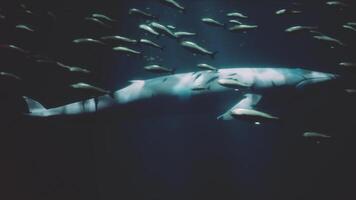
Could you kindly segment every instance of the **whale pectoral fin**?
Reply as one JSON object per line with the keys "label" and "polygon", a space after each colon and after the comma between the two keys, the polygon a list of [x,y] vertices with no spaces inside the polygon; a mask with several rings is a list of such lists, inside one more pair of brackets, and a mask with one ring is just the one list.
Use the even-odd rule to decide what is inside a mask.
{"label": "whale pectoral fin", "polygon": [[234,106],[226,112],[218,117],[216,118],[219,120],[231,120],[235,118],[231,115],[231,111],[232,111],[238,108],[249,109],[251,109],[258,104],[262,97],[262,95],[254,94],[245,94],[243,99],[241,100]]}

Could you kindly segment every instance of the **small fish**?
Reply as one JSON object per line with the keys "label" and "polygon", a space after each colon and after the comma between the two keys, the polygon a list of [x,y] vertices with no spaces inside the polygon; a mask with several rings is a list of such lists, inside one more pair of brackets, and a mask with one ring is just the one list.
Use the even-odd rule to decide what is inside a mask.
{"label": "small fish", "polygon": [[106,28],[112,28],[112,27],[104,22],[97,18],[91,17],[86,17],[85,19],[86,21],[94,23]]}
{"label": "small fish", "polygon": [[251,85],[249,84],[244,83],[236,79],[232,78],[223,78],[218,80],[218,84],[220,84],[220,85],[228,88],[239,89],[243,89],[251,87]]}
{"label": "small fish", "polygon": [[230,112],[231,116],[235,117],[236,118],[242,118],[249,119],[254,121],[267,120],[277,120],[280,118],[275,116],[274,116],[264,112],[262,112],[252,109],[237,108],[231,111]]}
{"label": "small fish", "polygon": [[229,20],[229,23],[237,24],[238,25],[242,25],[242,23],[240,21],[236,20]]}
{"label": "small fish", "polygon": [[232,17],[247,18],[248,18],[248,17],[238,12],[234,12],[230,13],[227,13],[226,16],[231,17]]}
{"label": "small fish", "polygon": [[293,32],[308,31],[315,30],[319,27],[311,26],[292,26],[294,27],[290,27],[285,30],[285,32],[291,33]]}
{"label": "small fish", "polygon": [[210,65],[206,64],[198,64],[197,67],[202,69],[207,70],[217,71],[218,69]]}
{"label": "small fish", "polygon": [[338,64],[340,65],[338,66],[347,67],[356,67],[356,63],[346,62],[342,62]]}
{"label": "small fish", "polygon": [[148,45],[152,47],[153,47],[157,48],[161,50],[165,49],[161,46],[149,40],[145,39],[141,39],[140,38],[139,43]]}
{"label": "small fish", "polygon": [[182,38],[194,36],[198,35],[196,34],[198,33],[193,33],[189,32],[179,31],[180,32],[175,32],[174,34],[177,38],[181,39]]}
{"label": "small fish", "polygon": [[234,26],[229,28],[230,31],[234,32],[241,31],[250,30],[257,29],[258,27],[258,25],[247,25],[241,24],[243,25],[236,25]]}
{"label": "small fish", "polygon": [[201,21],[209,25],[219,27],[225,27],[225,24],[222,23],[215,20],[211,18],[202,18]]}
{"label": "small fish", "polygon": [[80,44],[95,44],[106,45],[106,44],[98,40],[97,40],[90,38],[81,38],[73,40],[73,43]]}
{"label": "small fish", "polygon": [[346,24],[350,26],[356,26],[356,22],[347,22]]}
{"label": "small fish", "polygon": [[139,24],[139,28],[148,32],[152,34],[153,35],[157,36],[157,37],[161,35],[155,30],[151,27],[145,24],[141,24],[140,26]]}
{"label": "small fish", "polygon": [[100,19],[112,22],[114,22],[118,21],[103,14],[95,13],[90,15],[92,16],[90,17]]}
{"label": "small fish", "polygon": [[59,62],[57,62],[57,65],[71,72],[77,72],[86,74],[90,74],[92,72],[88,70],[80,67],[70,66],[64,64]]}
{"label": "small fish", "polygon": [[138,51],[125,47],[121,46],[117,46],[119,47],[114,47],[113,50],[118,52],[122,52],[135,55],[142,55],[142,53]]}
{"label": "small fish", "polygon": [[330,138],[332,137],[321,133],[313,132],[305,132],[304,134],[303,132],[303,137],[310,138]]}
{"label": "small fish", "polygon": [[204,48],[193,42],[189,41],[184,41],[180,43],[182,47],[183,46],[186,49],[190,51],[194,54],[208,55],[212,57],[210,58],[214,58],[215,56],[218,52],[214,52],[207,50]]}
{"label": "small fish", "polygon": [[289,14],[298,14],[302,13],[302,11],[294,10],[281,9],[281,10],[276,11],[275,13],[276,15]]}
{"label": "small fish", "polygon": [[173,74],[175,73],[175,69],[172,69],[164,67],[157,65],[148,65],[150,66],[145,66],[144,69],[150,72],[162,74],[160,73],[169,73]]}
{"label": "small fish", "polygon": [[20,77],[14,74],[5,72],[0,72],[0,76],[8,77],[12,79],[21,80],[22,80]]}
{"label": "small fish", "polygon": [[138,41],[134,39],[129,38],[117,35],[115,36],[104,36],[100,38],[101,40],[108,41],[112,41],[123,42],[135,44],[139,42]]}
{"label": "small fish", "polygon": [[82,90],[91,91],[97,95],[104,95],[111,94],[111,92],[107,90],[100,88],[96,86],[91,85],[86,83],[81,83],[83,82],[79,83],[78,83],[70,85],[71,88],[78,89]]}
{"label": "small fish", "polygon": [[129,15],[136,16],[144,19],[153,20],[159,20],[159,17],[153,15],[138,9],[134,8],[133,8],[129,10]]}
{"label": "small fish", "polygon": [[345,29],[354,31],[355,33],[356,29],[356,28],[352,26],[348,25],[343,25],[342,27]]}
{"label": "small fish", "polygon": [[348,4],[345,3],[340,1],[329,1],[325,3],[327,4],[325,5],[332,6],[347,7],[348,7]]}
{"label": "small fish", "polygon": [[5,15],[1,14],[0,15],[0,19],[4,20],[6,17]]}
{"label": "small fish", "polygon": [[30,31],[28,32],[32,32],[36,31],[27,25],[21,24],[19,24],[14,27],[21,30]]}
{"label": "small fish", "polygon": [[174,39],[177,39],[177,36],[169,29],[165,26],[156,22],[152,22],[151,24],[150,22],[150,26],[152,26],[154,28],[163,35],[169,36],[170,37]]}
{"label": "small fish", "polygon": [[350,94],[355,94],[356,93],[356,89],[345,89],[345,93],[346,92]]}
{"label": "small fish", "polygon": [[158,1],[164,5],[168,6],[169,7],[177,9],[183,12],[185,12],[185,8],[176,1],[174,0],[160,0]]}
{"label": "small fish", "polygon": [[315,37],[315,39],[331,43],[336,44],[338,44],[340,46],[346,46],[344,43],[339,40],[336,39],[325,35],[321,35],[323,36],[313,36],[314,39]]}
{"label": "small fish", "polygon": [[19,47],[14,45],[2,44],[1,46],[0,44],[0,48],[9,49],[23,54],[27,54],[30,52]]}
{"label": "small fish", "polygon": [[167,25],[167,28],[175,30],[173,29],[176,29],[176,27],[171,25]]}

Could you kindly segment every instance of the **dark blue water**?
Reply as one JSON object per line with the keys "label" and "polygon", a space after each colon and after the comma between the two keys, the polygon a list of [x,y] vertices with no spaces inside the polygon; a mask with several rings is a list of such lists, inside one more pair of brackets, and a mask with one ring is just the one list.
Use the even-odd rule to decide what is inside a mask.
{"label": "dark blue water", "polygon": [[[143,106],[132,110],[75,117],[60,117],[45,119],[31,119],[15,115],[26,108],[20,96],[26,95],[38,100],[48,107],[52,107],[88,98],[67,88],[70,78],[40,68],[28,60],[11,55],[1,54],[1,70],[11,70],[25,78],[25,84],[6,93],[1,100],[4,119],[8,119],[1,130],[1,182],[5,191],[0,194],[8,199],[129,199],[161,200],[190,199],[240,199],[244,200],[271,199],[355,199],[355,118],[355,98],[330,87],[280,100],[279,96],[268,96],[261,106],[266,111],[280,114],[286,119],[279,123],[269,123],[258,126],[244,121],[217,122],[216,117],[237,102],[232,99],[219,113],[205,112],[192,113],[189,108],[180,108],[178,112],[158,112],[159,106],[148,108]],[[29,50],[73,65],[84,66],[95,73],[87,78],[77,77],[80,81],[90,82],[105,88],[116,90],[126,86],[128,80],[153,78],[157,76],[144,71],[143,66],[149,64],[159,64],[177,69],[177,73],[196,71],[196,64],[204,62],[219,67],[302,67],[307,69],[344,74],[336,64],[344,61],[355,62],[356,42],[354,32],[342,29],[341,25],[348,21],[355,21],[355,5],[349,0],[350,7],[341,10],[325,6],[324,1],[298,1],[302,4],[292,6],[294,1],[178,0],[187,8],[185,14],[164,6],[154,0],[108,1],[23,1],[34,12],[34,16],[24,15],[15,1],[0,3],[3,13],[10,17],[0,23],[0,40],[2,44],[15,44]],[[128,16],[129,8],[138,8],[160,16],[160,23],[174,25],[178,30],[199,33],[191,40],[219,53],[214,60],[204,56],[194,56],[178,45],[177,41],[164,37],[157,39],[138,30],[138,25],[146,21]],[[137,48],[145,52],[145,59],[133,56],[120,55],[104,48],[79,47],[70,43],[73,39],[84,37],[96,38],[114,34],[136,38],[150,39],[164,46],[164,51],[143,47]],[[211,17],[220,21],[227,21],[225,14],[231,11],[238,11],[250,16],[243,22],[260,25],[258,29],[243,33],[232,33],[221,28],[210,27],[199,20],[203,17]],[[284,33],[284,29],[296,25],[318,26],[321,31],[346,43],[347,47],[332,49],[313,39],[308,34],[292,35]],[[104,13],[118,20],[110,30],[87,23],[82,20],[92,12]],[[302,132],[312,130],[332,135],[333,139],[319,142],[301,137]],[[30,35],[17,32],[12,27],[19,23],[29,23],[39,30],[36,34]],[[273,13],[281,8],[292,8],[303,10],[303,14],[287,16],[277,16]],[[57,15],[55,21],[46,14],[48,9]],[[147,57],[155,57],[156,61],[147,61]],[[203,104],[211,105],[208,100]]]}

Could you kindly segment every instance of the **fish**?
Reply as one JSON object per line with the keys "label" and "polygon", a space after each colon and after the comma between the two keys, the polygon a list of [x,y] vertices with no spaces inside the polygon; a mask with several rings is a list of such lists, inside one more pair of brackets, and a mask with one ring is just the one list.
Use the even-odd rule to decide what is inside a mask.
{"label": "fish", "polygon": [[21,24],[19,24],[15,26],[16,29],[25,30],[25,31],[34,32],[35,30],[27,25]]}
{"label": "fish", "polygon": [[152,47],[157,48],[161,50],[165,49],[161,46],[149,40],[145,39],[140,39],[139,42],[141,44],[145,44]]}
{"label": "fish", "polygon": [[280,118],[270,114],[252,109],[238,108],[231,110],[231,116],[235,118],[253,120],[253,121],[270,120],[277,120]]}
{"label": "fish", "polygon": [[347,22],[346,25],[352,26],[356,26],[356,22]]}
{"label": "fish", "polygon": [[186,10],[183,6],[176,1],[174,0],[158,0],[160,3],[169,7],[177,9],[182,12],[185,12]]}
{"label": "fish", "polygon": [[293,26],[291,27],[290,27],[286,29],[285,28],[285,32],[291,33],[294,32],[307,31],[316,30],[319,28],[315,26]]}
{"label": "fish", "polygon": [[92,16],[90,17],[104,20],[111,22],[115,22],[118,21],[114,19],[107,16],[103,14],[98,13],[94,13],[90,15]]}
{"label": "fish", "polygon": [[236,25],[229,28],[229,31],[235,32],[242,31],[257,29],[258,27],[258,25],[247,25],[244,24],[240,25]]}
{"label": "fish", "polygon": [[350,94],[355,94],[356,93],[356,89],[345,89],[345,93],[346,92]]}
{"label": "fish", "polygon": [[22,80],[20,77],[12,73],[2,72],[0,72],[0,76],[2,76],[17,80]]}
{"label": "fish", "polygon": [[92,72],[88,70],[80,67],[66,65],[60,62],[57,62],[57,65],[70,72],[76,72],[80,73],[89,74]]}
{"label": "fish", "polygon": [[302,11],[294,10],[282,9],[275,12],[276,15],[289,14],[298,14],[302,13]]}
{"label": "fish", "polygon": [[100,38],[101,40],[108,41],[113,41],[122,42],[134,44],[138,43],[138,41],[137,40],[122,36],[116,35],[114,36],[104,36]]}
{"label": "fish", "polygon": [[320,36],[313,36],[314,39],[315,37],[315,39],[327,42],[334,44],[336,44],[340,46],[347,46],[344,43],[337,39],[331,37],[329,36],[324,35]]}
{"label": "fish", "polygon": [[226,25],[211,18],[202,18],[201,21],[209,25],[219,27],[225,27]]}
{"label": "fish", "polygon": [[236,20],[229,20],[229,23],[237,24],[238,25],[242,25],[242,23],[240,21]]}
{"label": "fish", "polygon": [[98,40],[97,40],[90,38],[81,38],[73,40],[73,43],[80,44],[95,44],[106,45],[106,44]]}
{"label": "fish", "polygon": [[71,84],[70,87],[76,89],[84,90],[93,92],[94,93],[96,94],[94,95],[104,95],[111,94],[111,92],[107,90],[100,88],[96,86],[91,85],[86,83],[81,82],[79,83]]}
{"label": "fish", "polygon": [[106,28],[112,28],[112,26],[107,24],[99,19],[98,18],[90,17],[86,17],[85,19],[86,21],[94,23]]}
{"label": "fish", "polygon": [[356,28],[352,26],[348,25],[343,25],[342,27],[345,29],[354,31],[355,33],[356,29]]}
{"label": "fish", "polygon": [[15,51],[19,53],[26,54],[30,53],[29,52],[28,50],[24,50],[24,49],[19,47],[15,45],[7,44],[2,44],[1,43],[0,48],[9,49]]}
{"label": "fish", "polygon": [[135,55],[142,55],[142,53],[138,51],[125,47],[121,46],[116,47],[112,48],[113,50],[118,52],[122,52]]}
{"label": "fish", "polygon": [[151,27],[145,24],[141,24],[140,26],[139,24],[139,28],[146,31],[147,32],[158,37],[159,35],[160,37],[160,33],[159,33]]}
{"label": "fish", "polygon": [[187,32],[181,31],[177,31],[179,32],[175,32],[174,34],[177,38],[181,39],[187,37],[196,36],[197,34],[198,33]]}
{"label": "fish", "polygon": [[156,22],[152,22],[151,24],[150,22],[150,26],[152,26],[152,27],[163,35],[169,36],[170,37],[174,39],[177,39],[177,37],[170,29],[163,25]]}
{"label": "fish", "polygon": [[217,51],[213,52],[206,49],[193,42],[189,41],[184,41],[179,44],[184,47],[186,49],[190,51],[194,54],[208,55],[212,58],[214,58],[217,53],[218,53]]}
{"label": "fish", "polygon": [[356,67],[356,63],[346,62],[342,62],[338,64],[340,65],[338,66],[347,67]]}
{"label": "fish", "polygon": [[321,133],[313,132],[305,132],[304,134],[303,132],[303,137],[310,138],[330,138],[332,137]]}
{"label": "fish", "polygon": [[144,19],[153,20],[159,20],[159,17],[153,15],[144,11],[134,8],[131,8],[129,11],[129,15],[136,16]]}
{"label": "fish", "polygon": [[220,85],[228,88],[239,89],[243,89],[250,88],[252,85],[248,83],[246,83],[240,80],[233,78],[223,78],[218,80],[218,84],[220,84]]}
{"label": "fish", "polygon": [[218,69],[210,65],[206,64],[198,64],[197,67],[203,69],[208,70],[217,71]]}
{"label": "fish", "polygon": [[176,29],[176,27],[172,25],[167,25],[167,28],[172,29]]}
{"label": "fish", "polygon": [[343,2],[339,1],[329,1],[325,3],[327,4],[325,5],[332,6],[346,7],[350,6],[349,5]]}
{"label": "fish", "polygon": [[246,18],[247,18],[249,17],[238,12],[230,12],[232,13],[227,13],[226,16],[231,17]]}
{"label": "fish", "polygon": [[172,69],[164,67],[157,65],[148,65],[150,66],[145,66],[144,69],[150,72],[161,74],[162,73],[169,73],[174,74],[176,70],[174,69]]}

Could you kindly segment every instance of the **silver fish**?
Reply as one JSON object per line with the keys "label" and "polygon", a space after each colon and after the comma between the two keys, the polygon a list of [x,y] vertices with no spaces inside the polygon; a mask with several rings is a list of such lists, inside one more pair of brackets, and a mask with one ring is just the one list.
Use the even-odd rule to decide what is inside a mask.
{"label": "silver fish", "polygon": [[212,57],[210,58],[214,58],[217,53],[218,53],[217,51],[215,52],[209,51],[193,42],[189,41],[184,41],[180,43],[182,47],[183,46],[186,49],[190,51],[194,54],[208,55]]}
{"label": "silver fish", "polygon": [[95,13],[90,16],[94,18],[106,20],[111,22],[115,22],[118,21],[103,14]]}
{"label": "silver fish", "polygon": [[231,17],[232,17],[247,18],[248,18],[248,17],[238,12],[234,12],[230,13],[227,13],[226,16]]}
{"label": "silver fish", "polygon": [[176,27],[172,25],[167,25],[167,28],[172,29],[176,29]]}
{"label": "silver fish", "polygon": [[161,46],[149,40],[145,39],[141,39],[140,38],[139,43],[148,45],[149,46],[157,48],[161,50],[165,49]]}
{"label": "silver fish", "polygon": [[343,25],[342,27],[345,29],[353,31],[356,31],[356,28],[352,26],[348,25]]}
{"label": "silver fish", "polygon": [[327,4],[326,5],[332,6],[347,7],[348,7],[348,4],[345,3],[340,1],[329,1],[325,3]]}
{"label": "silver fish", "polygon": [[125,47],[121,46],[117,46],[119,47],[114,47],[113,50],[118,52],[122,52],[135,55],[142,55],[142,53],[138,51]]}
{"label": "silver fish", "polygon": [[12,79],[21,80],[22,80],[20,77],[14,74],[5,72],[0,72],[0,76],[8,77]]}
{"label": "silver fish", "polygon": [[209,25],[220,27],[225,27],[225,24],[222,23],[215,20],[211,18],[202,18],[201,21]]}
{"label": "silver fish", "polygon": [[177,31],[179,32],[175,32],[174,35],[178,38],[183,38],[187,37],[196,36],[197,34],[198,33],[187,32],[181,31]]}
{"label": "silver fish", "polygon": [[140,26],[139,24],[139,28],[146,31],[147,32],[148,32],[156,36],[160,36],[160,34],[155,30],[151,27],[145,24],[141,24]]}
{"label": "silver fish", "polygon": [[185,12],[185,8],[176,1],[174,0],[159,0],[160,4],[161,2],[162,4],[167,6],[170,7],[177,9],[183,12]]}
{"label": "silver fish", "polygon": [[117,35],[115,36],[106,36],[99,38],[102,40],[108,41],[106,40],[113,41],[123,42],[135,44],[139,42],[138,41],[134,39],[129,38]]}
{"label": "silver fish", "polygon": [[150,66],[145,66],[144,69],[150,72],[162,74],[160,73],[169,73],[173,74],[175,73],[175,69],[172,69],[164,67],[157,65],[148,65]]}
{"label": "silver fish", "polygon": [[356,67],[356,63],[346,62],[342,62],[338,64],[340,65],[338,66],[347,67]]}
{"label": "silver fish", "polygon": [[159,17],[153,15],[144,11],[134,8],[133,8],[129,10],[129,15],[136,16],[144,19],[153,20],[159,20]]}
{"label": "silver fish", "polygon": [[242,31],[256,29],[258,28],[258,25],[247,25],[241,24],[243,25],[236,25],[232,27],[229,28],[229,30],[233,32]]}
{"label": "silver fish", "polygon": [[152,27],[163,35],[165,35],[172,38],[177,39],[177,37],[170,29],[163,25],[156,22],[152,22],[151,24],[150,22],[150,26],[152,26]]}
{"label": "silver fish", "polygon": [[336,39],[325,35],[321,35],[323,36],[313,36],[314,39],[315,37],[315,39],[327,42],[334,44],[338,44],[340,46],[346,46],[344,43],[339,40]]}
{"label": "silver fish", "polygon": [[238,25],[242,25],[242,23],[240,21],[236,20],[229,20],[229,23],[237,24]]}
{"label": "silver fish", "polygon": [[302,134],[304,135],[303,136],[307,138],[330,138],[332,137],[321,133],[313,132],[306,132]]}
{"label": "silver fish", "polygon": [[81,38],[73,40],[73,43],[80,44],[95,44],[106,45],[106,44],[98,40],[97,40],[90,38]]}
{"label": "silver fish", "polygon": [[15,26],[15,28],[28,31],[30,32],[34,32],[35,30],[27,25],[21,24],[19,24]]}
{"label": "silver fish", "polygon": [[96,94],[94,95],[104,95],[111,94],[111,92],[107,90],[85,83],[79,82],[81,83],[78,83],[70,85],[71,88],[83,90],[90,91],[94,93]]}
{"label": "silver fish", "polygon": [[315,30],[319,27],[311,26],[293,26],[288,28],[284,31],[290,33],[294,32],[307,31]]}
{"label": "silver fish", "polygon": [[294,10],[281,9],[281,10],[276,11],[275,13],[276,15],[289,14],[298,14],[302,13],[302,11]]}
{"label": "silver fish", "polygon": [[207,70],[217,71],[217,68],[214,67],[210,65],[206,64],[198,64],[197,67],[202,69]]}

